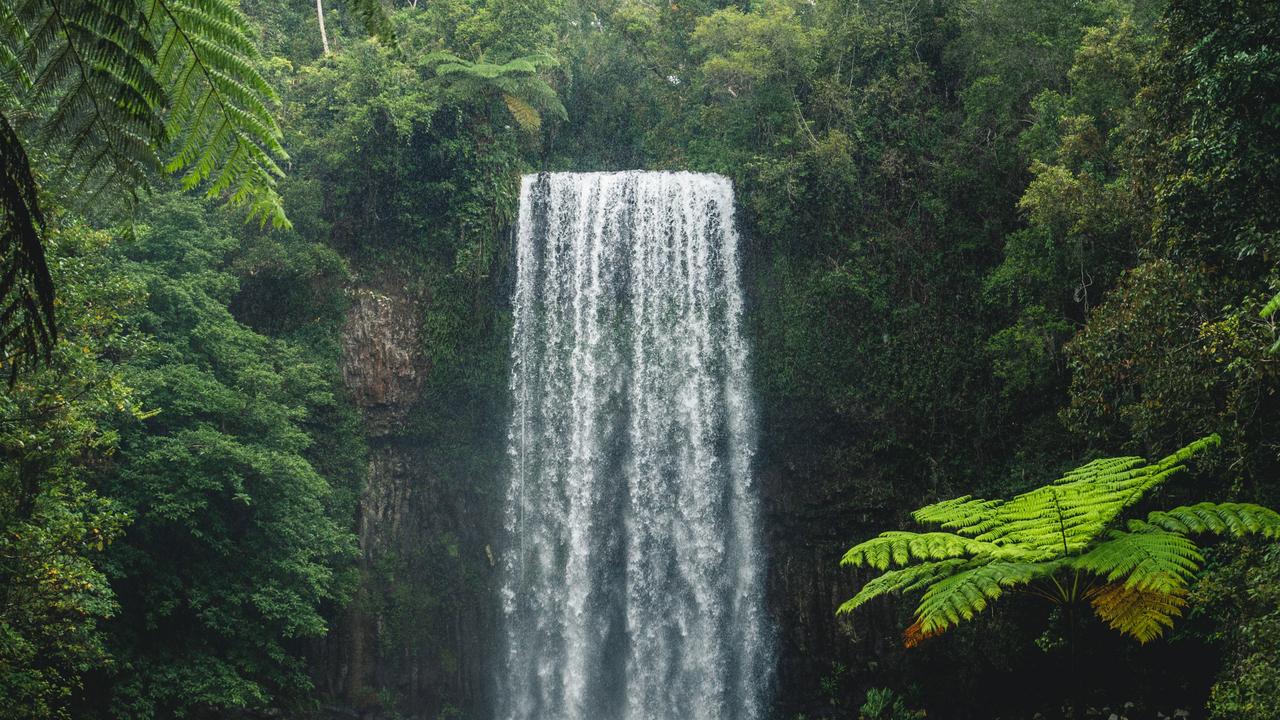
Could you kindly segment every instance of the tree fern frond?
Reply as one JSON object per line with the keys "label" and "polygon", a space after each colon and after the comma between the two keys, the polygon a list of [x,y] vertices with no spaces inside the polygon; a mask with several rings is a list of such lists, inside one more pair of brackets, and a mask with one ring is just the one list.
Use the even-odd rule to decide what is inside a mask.
{"label": "tree fern frond", "polygon": [[0,113],[0,348],[5,352],[0,358],[0,368],[7,372],[11,384],[23,362],[42,356],[47,358],[56,339],[54,288],[49,273],[41,240],[44,222],[39,203],[37,187],[26,152],[17,134],[4,115]]}
{"label": "tree fern frond", "polygon": [[1194,505],[1153,512],[1148,515],[1147,523],[1171,532],[1186,534],[1227,534],[1238,537],[1247,534],[1257,534],[1270,538],[1280,538],[1280,513],[1262,506],[1246,503],[1217,503],[1205,502]]}
{"label": "tree fern frond", "polygon": [[975,499],[970,496],[963,496],[958,498],[942,501],[920,508],[912,513],[913,519],[922,524],[935,524],[960,534],[972,537],[989,531],[1000,522],[994,509],[1000,505],[1000,501]]}
{"label": "tree fern frond", "polygon": [[59,176],[72,182],[77,193],[88,187],[109,187],[125,194],[144,183],[148,173],[160,166],[155,148],[165,141],[165,128],[161,117],[168,98],[153,73],[155,50],[145,32],[147,21],[133,0],[34,0],[23,5],[17,15],[27,29],[26,62],[32,70],[32,104],[49,109],[38,129],[43,142],[59,150],[61,161]]}
{"label": "tree fern frond", "polygon": [[998,546],[951,533],[939,532],[919,533],[890,531],[852,547],[842,558],[841,564],[845,566],[868,566],[880,570],[885,570],[892,566],[903,566],[916,562],[941,560],[982,555],[994,555],[1001,550]]}
{"label": "tree fern frond", "polygon": [[27,45],[29,39],[26,29],[16,15],[10,3],[0,3],[0,102],[7,102],[24,92],[30,87],[31,81],[21,57],[21,49]]}
{"label": "tree fern frond", "polygon": [[521,99],[513,95],[504,93],[502,98],[512,116],[523,130],[535,134],[541,127],[541,116],[537,110]]}
{"label": "tree fern frond", "polygon": [[1182,461],[1218,443],[1216,435],[1191,444],[1159,462],[1147,463],[1140,458],[1127,457],[1096,460],[1071,471],[1052,483],[1014,497],[1007,501],[975,499],[967,496],[934,504],[917,510],[912,516],[919,522],[937,524],[958,534],[1003,547],[1018,547],[1041,557],[1064,556],[1081,551],[1112,523],[1121,512],[1136,503],[1149,491],[1183,469]]}
{"label": "tree fern frond", "polygon": [[926,636],[942,632],[964,621],[970,620],[1009,589],[1028,584],[1037,579],[1049,576],[1057,569],[1057,563],[1029,563],[995,561],[962,570],[935,582],[925,591],[915,612],[916,622],[921,633]]}
{"label": "tree fern frond", "polygon": [[1221,437],[1215,433],[1195,441],[1169,455],[1158,463],[1163,468],[1170,468],[1180,464],[1204,451],[1221,446]]}
{"label": "tree fern frond", "polygon": [[1111,458],[1099,458],[1065,473],[1062,478],[1056,480],[1054,484],[1065,484],[1086,477],[1126,472],[1147,464],[1145,459],[1135,456],[1126,456]]}
{"label": "tree fern frond", "polygon": [[837,614],[847,614],[869,601],[884,595],[911,592],[953,573],[969,564],[970,560],[966,558],[956,558],[917,565],[886,572],[867,582],[854,597],[842,604],[837,610]]}
{"label": "tree fern frond", "polygon": [[1124,587],[1146,591],[1171,592],[1184,587],[1199,568],[1203,559],[1195,544],[1184,536],[1140,523],[1133,532],[1116,530],[1111,532],[1108,538],[1081,555],[1070,560],[1070,567],[1089,572],[1104,578],[1110,583],[1123,582]]}
{"label": "tree fern frond", "polygon": [[167,127],[176,144],[164,169],[180,175],[184,188],[205,187],[205,195],[248,208],[250,217],[280,228],[290,225],[276,189],[276,179],[284,175],[278,163],[288,157],[280,141],[283,135],[268,105],[279,102],[273,90],[255,67],[259,56],[251,40],[252,29],[246,18],[232,5],[222,0],[150,0],[149,22],[157,30],[159,75],[173,96]]}
{"label": "tree fern frond", "polygon": [[1177,589],[1167,592],[1129,587],[1123,583],[1114,583],[1102,587],[1090,594],[1090,602],[1098,617],[1115,630],[1133,637],[1143,644],[1161,636],[1166,629],[1172,627],[1175,618],[1180,616],[1186,604],[1184,589]]}

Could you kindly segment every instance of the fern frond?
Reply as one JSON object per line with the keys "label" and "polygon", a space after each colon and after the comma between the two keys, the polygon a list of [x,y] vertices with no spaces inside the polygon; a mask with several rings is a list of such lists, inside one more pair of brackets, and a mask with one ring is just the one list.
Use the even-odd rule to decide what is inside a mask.
{"label": "fern frond", "polygon": [[916,562],[942,560],[954,558],[996,554],[1000,547],[951,533],[939,532],[919,533],[890,531],[852,547],[843,557],[840,565],[849,566],[867,566],[883,571],[892,566],[903,566]]}
{"label": "fern frond", "polygon": [[1158,462],[1162,468],[1171,468],[1184,462],[1192,457],[1210,449],[1216,448],[1221,445],[1221,437],[1215,433],[1195,441],[1180,449]]}
{"label": "fern frond", "polygon": [[936,524],[945,529],[952,530],[959,534],[973,537],[989,531],[1000,522],[995,510],[1000,505],[1000,501],[975,499],[970,496],[956,498],[942,501],[920,508],[912,513],[913,519],[922,524]]}
{"label": "fern frond", "polygon": [[1147,523],[1171,532],[1186,534],[1225,534],[1238,537],[1248,534],[1258,534],[1268,538],[1280,538],[1280,513],[1262,506],[1246,503],[1217,503],[1205,502],[1194,505],[1153,512],[1148,515]]}
{"label": "fern frond", "polygon": [[1030,563],[995,561],[957,572],[935,582],[925,591],[915,612],[916,623],[922,636],[930,636],[940,633],[964,621],[970,620],[1010,589],[1028,584],[1038,579],[1050,576],[1058,567],[1057,563]]}
{"label": "fern frond", "polygon": [[1149,491],[1183,469],[1182,462],[1195,454],[1219,443],[1216,435],[1195,442],[1156,463],[1147,463],[1140,458],[1126,457],[1096,460],[1071,471],[1052,483],[1014,497],[1007,501],[975,499],[967,496],[937,503],[917,510],[912,516],[919,522],[937,524],[956,533],[1005,548],[1018,547],[1039,558],[1061,557],[1081,552],[1126,509],[1139,501]]}
{"label": "fern frond", "polygon": [[1122,582],[1125,588],[1167,593],[1183,589],[1204,560],[1195,543],[1180,534],[1166,531],[1141,523],[1133,523],[1134,531],[1112,531],[1108,538],[1085,553],[1068,561],[1070,566],[1105,578],[1108,583]]}
{"label": "fern frond", "polygon": [[41,239],[44,219],[39,203],[37,187],[26,152],[17,134],[5,116],[0,113],[0,368],[7,372],[12,383],[20,366],[26,362],[42,356],[47,359],[56,340],[54,289],[47,265]]}
{"label": "fern frond", "polygon": [[837,614],[847,614],[869,601],[883,595],[905,593],[917,590],[968,565],[971,560],[960,558],[922,564],[886,572],[867,582],[854,597],[842,604],[837,610]]}
{"label": "fern frond", "polygon": [[280,141],[283,136],[269,105],[279,102],[276,94],[254,65],[260,59],[251,39],[252,27],[235,6],[223,0],[151,0],[148,21],[157,34],[159,77],[172,94],[171,110],[167,120],[168,133],[176,140],[165,170],[180,174],[183,188],[205,187],[205,195],[248,208],[250,217],[280,228],[289,226],[275,183],[284,174],[278,163],[288,157]]}
{"label": "fern frond", "polygon": [[504,93],[502,98],[512,116],[520,127],[527,132],[536,133],[541,127],[542,119],[538,111],[526,102],[513,95]]}
{"label": "fern frond", "polygon": [[1166,592],[1129,587],[1121,582],[1102,586],[1090,594],[1090,602],[1098,617],[1115,630],[1133,637],[1143,644],[1161,636],[1166,629],[1172,627],[1175,618],[1180,616],[1186,604],[1184,588]]}
{"label": "fern frond", "polygon": [[1126,456],[1111,458],[1098,458],[1084,465],[1067,472],[1053,484],[1066,484],[1084,478],[1099,476],[1112,476],[1134,470],[1148,463],[1145,459],[1137,456]]}
{"label": "fern frond", "polygon": [[26,29],[17,17],[11,4],[3,1],[0,5],[0,102],[8,102],[29,89],[31,81],[20,55],[20,49],[26,46],[29,40]]}
{"label": "fern frond", "polygon": [[145,183],[148,174],[160,166],[156,149],[167,137],[162,115],[168,97],[154,75],[155,49],[145,30],[148,22],[134,0],[28,0],[15,15],[26,28],[25,61],[32,70],[32,106],[48,108],[39,130],[42,141],[56,149],[60,161],[59,176],[73,184],[73,193],[86,202],[94,200],[101,189],[120,196]]}

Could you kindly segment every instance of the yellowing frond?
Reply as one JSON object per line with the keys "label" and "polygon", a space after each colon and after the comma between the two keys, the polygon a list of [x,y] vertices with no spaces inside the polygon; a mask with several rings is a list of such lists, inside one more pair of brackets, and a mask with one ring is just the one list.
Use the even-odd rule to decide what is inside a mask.
{"label": "yellowing frond", "polygon": [[1100,588],[1091,593],[1090,602],[1098,617],[1108,624],[1110,628],[1133,637],[1143,644],[1161,636],[1166,629],[1173,626],[1174,618],[1179,617],[1186,604],[1184,588],[1166,592],[1129,587],[1122,583],[1113,583]]}
{"label": "yellowing frond", "polygon": [[523,130],[532,133],[536,132],[540,129],[542,121],[541,116],[532,106],[520,99],[510,94],[503,94],[503,99],[512,116]]}

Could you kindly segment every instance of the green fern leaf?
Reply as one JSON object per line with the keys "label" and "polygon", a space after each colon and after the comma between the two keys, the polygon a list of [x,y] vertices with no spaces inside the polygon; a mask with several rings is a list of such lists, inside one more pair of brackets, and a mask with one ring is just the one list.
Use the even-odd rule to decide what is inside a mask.
{"label": "green fern leaf", "polygon": [[1184,588],[1189,580],[1198,570],[1204,559],[1194,543],[1182,535],[1158,529],[1144,523],[1133,523],[1133,531],[1112,530],[1108,538],[1085,553],[1068,561],[1070,567],[1089,572],[1104,578],[1109,583],[1122,582],[1126,588],[1167,593]]}
{"label": "green fern leaf", "polygon": [[1007,590],[1028,584],[1036,580],[1051,575],[1057,568],[1056,563],[1029,563],[994,561],[982,565],[961,570],[932,584],[924,593],[915,612],[916,623],[922,636],[934,635],[971,619],[987,607],[989,603],[1001,597]]}
{"label": "green fern leaf", "polygon": [[904,566],[914,562],[942,560],[960,557],[994,555],[1001,550],[998,546],[950,533],[939,532],[921,533],[890,531],[855,546],[846,553],[841,562],[845,566],[868,566],[880,570],[885,570],[892,566]]}
{"label": "green fern leaf", "polygon": [[55,150],[61,161],[57,176],[72,185],[72,195],[93,203],[103,191],[128,198],[159,165],[156,148],[165,142],[166,130],[161,116],[168,97],[154,75],[155,49],[146,32],[147,20],[134,0],[29,0],[18,7],[15,16],[25,28],[25,64],[32,69],[30,105],[49,109],[38,128],[41,141]]}
{"label": "green fern leaf", "polygon": [[20,367],[37,358],[47,358],[56,339],[54,288],[47,266],[41,236],[44,225],[44,218],[39,204],[38,191],[26,152],[16,132],[4,115],[0,113],[0,351],[0,366],[13,382]]}
{"label": "green fern leaf", "polygon": [[254,65],[260,59],[251,40],[252,29],[246,18],[226,0],[150,0],[149,24],[158,32],[158,74],[172,96],[166,128],[175,141],[165,170],[180,174],[184,188],[205,187],[205,194],[248,209],[250,217],[280,228],[289,226],[275,183],[284,174],[278,163],[288,158],[280,141],[282,133],[269,106],[279,99]]}
{"label": "green fern leaf", "polygon": [[936,562],[926,563],[883,573],[865,584],[855,596],[841,605],[837,611],[840,614],[847,614],[869,601],[883,595],[913,592],[972,564],[969,559],[950,559]]}
{"label": "green fern leaf", "polygon": [[1238,537],[1248,534],[1257,534],[1269,538],[1280,538],[1280,513],[1259,505],[1244,503],[1217,503],[1205,502],[1194,505],[1179,507],[1164,511],[1154,512],[1148,515],[1147,523],[1171,532],[1186,534],[1224,534]]}

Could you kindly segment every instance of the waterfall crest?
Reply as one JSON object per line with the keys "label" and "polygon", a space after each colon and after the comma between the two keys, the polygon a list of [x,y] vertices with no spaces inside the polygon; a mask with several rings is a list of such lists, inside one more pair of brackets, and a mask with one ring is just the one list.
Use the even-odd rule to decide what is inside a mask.
{"label": "waterfall crest", "polygon": [[506,649],[500,680],[499,717],[511,720],[751,720],[760,717],[771,670],[751,473],[754,422],[741,324],[743,308],[732,185],[722,176],[686,173],[543,173],[524,177],[520,197],[511,380],[513,411],[509,444],[512,471],[506,505],[503,595]]}

